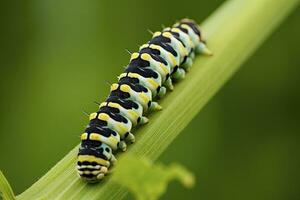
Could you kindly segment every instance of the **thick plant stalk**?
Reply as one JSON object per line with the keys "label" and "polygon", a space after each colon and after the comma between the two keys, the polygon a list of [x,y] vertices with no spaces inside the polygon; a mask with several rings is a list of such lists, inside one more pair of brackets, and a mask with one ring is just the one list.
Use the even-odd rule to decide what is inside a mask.
{"label": "thick plant stalk", "polygon": [[[241,0],[229,0],[212,14],[201,26],[205,33],[208,43],[209,48],[214,52],[214,56],[209,58],[200,56],[196,59],[191,71],[183,81],[176,85],[175,90],[164,98],[160,103],[165,109],[161,112],[150,115],[150,124],[140,128],[135,132],[136,136],[136,143],[130,146],[129,151],[139,157],[146,157],[154,161],[160,155],[208,101],[232,75],[241,65],[260,45],[294,8],[296,8],[299,2],[298,0],[253,0],[249,1]],[[116,184],[108,177],[101,183],[94,185],[89,185],[83,182],[77,177],[75,169],[76,155],[78,146],[76,147],[37,182],[24,192],[17,197],[17,199],[86,199],[119,199],[125,196],[127,191]],[[121,155],[126,157],[126,152]]]}

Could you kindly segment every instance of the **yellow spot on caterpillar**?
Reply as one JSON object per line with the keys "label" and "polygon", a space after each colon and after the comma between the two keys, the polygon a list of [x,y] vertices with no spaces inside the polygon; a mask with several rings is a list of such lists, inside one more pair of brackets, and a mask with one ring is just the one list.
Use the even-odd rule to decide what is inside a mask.
{"label": "yellow spot on caterpillar", "polygon": [[158,31],[153,34],[153,38],[158,36],[161,35],[161,32]]}
{"label": "yellow spot on caterpillar", "polygon": [[108,105],[109,107],[118,108],[118,110],[121,106],[119,104],[110,102]]}
{"label": "yellow spot on caterpillar", "polygon": [[111,146],[112,146],[113,149],[116,149],[117,147],[117,145],[119,141],[116,137],[111,135],[112,136],[107,137],[103,136],[98,133],[91,133],[90,136],[90,140],[99,141],[107,144]]}
{"label": "yellow spot on caterpillar", "polygon": [[178,28],[172,28],[171,31],[174,32],[178,33],[183,32]]}
{"label": "yellow spot on caterpillar", "polygon": [[81,136],[81,140],[87,140],[88,133],[87,135],[87,133],[83,133]]}
{"label": "yellow spot on caterpillar", "polygon": [[169,72],[168,68],[162,63],[159,64],[160,68],[162,68],[165,74],[168,74]]}
{"label": "yellow spot on caterpillar", "polygon": [[101,141],[101,135],[98,133],[91,133],[89,136],[89,138],[90,140]]}
{"label": "yellow spot on caterpillar", "polygon": [[101,165],[109,167],[110,164],[109,161],[105,160],[101,158],[96,157],[91,155],[79,155],[78,157],[78,161],[81,162],[87,161],[88,162],[95,162]]}
{"label": "yellow spot on caterpillar", "polygon": [[185,47],[181,44],[180,43],[181,51],[183,51],[184,55],[188,55],[188,52],[186,48],[183,48]]}
{"label": "yellow spot on caterpillar", "polygon": [[140,98],[146,103],[150,100],[149,99],[147,95],[143,93],[139,93]]}
{"label": "yellow spot on caterpillar", "polygon": [[143,53],[141,56],[142,59],[148,61],[150,61],[152,59],[150,55],[146,53]]}
{"label": "yellow spot on caterpillar", "polygon": [[122,84],[120,88],[121,90],[121,91],[129,93],[131,90],[130,86],[129,86],[125,84],[123,86]]}
{"label": "yellow spot on caterpillar", "polygon": [[138,79],[142,77],[138,74],[134,73],[129,73],[128,76],[132,78],[137,78]]}
{"label": "yellow spot on caterpillar", "polygon": [[109,137],[108,139],[110,144],[115,145],[113,146],[117,146],[117,145],[119,141],[114,137]]}
{"label": "yellow spot on caterpillar", "polygon": [[128,115],[132,117],[131,118],[137,119],[139,116],[137,113],[132,110],[128,110]]}
{"label": "yellow spot on caterpillar", "polygon": [[104,113],[100,113],[98,116],[98,120],[99,119],[103,121],[108,121],[110,118],[108,114]]}
{"label": "yellow spot on caterpillar", "polygon": [[161,47],[159,45],[151,44],[150,47],[152,49],[161,50]]}
{"label": "yellow spot on caterpillar", "polygon": [[129,60],[131,60],[135,59],[139,57],[139,53],[136,52],[131,55],[131,59]]}
{"label": "yellow spot on caterpillar", "polygon": [[90,113],[89,120],[92,120],[96,118],[97,117],[97,113],[92,113],[91,115]]}
{"label": "yellow spot on caterpillar", "polygon": [[172,64],[172,66],[176,66],[180,64],[178,63],[177,62],[177,61],[174,55],[170,53],[169,52],[169,56],[171,60]]}
{"label": "yellow spot on caterpillar", "polygon": [[174,24],[174,28],[175,27],[180,25],[178,21],[177,23]]}
{"label": "yellow spot on caterpillar", "polygon": [[118,78],[120,79],[124,77],[126,77],[127,73],[122,73],[121,76],[120,74]]}
{"label": "yellow spot on caterpillar", "polygon": [[163,36],[168,38],[172,38],[174,36],[169,32],[165,32],[164,31]]}
{"label": "yellow spot on caterpillar", "polygon": [[188,55],[188,52],[186,48],[180,43],[179,42],[179,46],[180,50],[179,48],[180,54],[182,54],[184,56]]}
{"label": "yellow spot on caterpillar", "polygon": [[115,83],[111,85],[111,91],[117,90],[118,86],[119,85]]}
{"label": "yellow spot on caterpillar", "polygon": [[108,102],[102,102],[99,107],[100,108],[106,106],[106,103]]}
{"label": "yellow spot on caterpillar", "polygon": [[188,30],[191,28],[189,26],[185,24],[181,24],[181,27]]}
{"label": "yellow spot on caterpillar", "polygon": [[149,84],[154,88],[156,88],[160,85],[152,79],[148,79]]}
{"label": "yellow spot on caterpillar", "polygon": [[128,130],[126,126],[124,124],[120,123],[116,125],[117,129],[121,130],[119,132],[120,135],[124,135]]}
{"label": "yellow spot on caterpillar", "polygon": [[139,48],[141,49],[149,47],[149,44],[144,44]]}

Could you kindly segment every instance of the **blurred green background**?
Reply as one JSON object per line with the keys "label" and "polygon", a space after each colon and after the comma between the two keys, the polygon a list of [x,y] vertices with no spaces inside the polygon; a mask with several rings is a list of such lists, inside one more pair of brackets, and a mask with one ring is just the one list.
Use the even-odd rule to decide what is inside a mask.
{"label": "blurred green background", "polygon": [[[102,101],[108,93],[109,88],[106,82],[113,82],[128,62],[129,56],[124,49],[137,50],[138,46],[150,39],[150,34],[146,30],[160,30],[161,24],[170,25],[176,20],[187,16],[201,22],[221,4],[222,0],[200,1],[157,1],[123,1],[43,0],[15,1],[0,2],[0,40],[1,44],[0,55],[1,108],[0,117],[0,167],[12,185],[16,193],[21,193],[46,172],[79,142],[79,137],[88,121],[82,110],[90,112],[97,110],[94,100]],[[159,161],[164,163],[181,162],[197,175],[197,185],[191,190],[185,189],[175,182],[171,184],[163,199],[252,199],[292,200],[300,199],[300,163],[299,159],[300,145],[300,90],[299,67],[300,61],[299,26],[300,14],[299,7],[247,62],[190,124],[161,157]]]}

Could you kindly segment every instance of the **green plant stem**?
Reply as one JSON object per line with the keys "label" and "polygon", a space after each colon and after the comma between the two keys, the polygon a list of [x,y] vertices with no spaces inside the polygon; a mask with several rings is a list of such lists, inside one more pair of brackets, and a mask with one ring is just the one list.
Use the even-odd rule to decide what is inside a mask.
{"label": "green plant stem", "polygon": [[0,197],[3,197],[4,200],[14,200],[15,198],[15,196],[11,187],[9,184],[9,183],[2,172],[1,170],[0,172]]}
{"label": "green plant stem", "polygon": [[[293,9],[297,7],[299,0],[253,0],[249,1],[241,0],[230,0],[225,3],[206,20],[202,23],[202,28],[205,32],[209,47],[214,53],[214,57],[208,57],[198,56],[195,61],[192,70],[183,81],[177,84],[174,91],[166,96],[160,103],[165,109],[161,112],[152,114],[148,125],[140,128],[135,132],[136,136],[136,143],[130,146],[129,151],[134,154],[140,157],[147,157],[152,160],[158,159],[158,157],[187,125],[200,110],[232,75],[246,59],[250,57],[253,53],[267,37]],[[91,185],[86,184],[77,177],[75,170],[77,147],[76,147],[37,182],[16,198],[21,199],[87,199],[91,200],[96,199],[120,199],[126,195],[126,190],[113,183],[109,177],[99,184]]]}

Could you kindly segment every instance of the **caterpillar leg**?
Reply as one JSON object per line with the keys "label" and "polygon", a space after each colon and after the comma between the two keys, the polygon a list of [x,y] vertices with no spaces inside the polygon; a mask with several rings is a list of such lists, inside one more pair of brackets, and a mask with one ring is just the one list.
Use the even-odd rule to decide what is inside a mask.
{"label": "caterpillar leg", "polygon": [[174,88],[174,86],[173,86],[171,78],[169,77],[164,83],[165,86],[172,91]]}
{"label": "caterpillar leg", "polygon": [[119,146],[118,146],[123,152],[126,151],[127,147],[126,143],[124,143],[126,142],[122,140],[119,142]]}
{"label": "caterpillar leg", "polygon": [[131,133],[130,132],[127,134],[125,139],[131,143],[134,143],[135,141],[135,136]]}
{"label": "caterpillar leg", "polygon": [[212,53],[203,42],[200,42],[199,45],[197,45],[196,49],[196,53],[199,53],[204,55],[211,56],[212,54]]}
{"label": "caterpillar leg", "polygon": [[148,123],[149,119],[146,117],[142,116],[140,119],[139,124],[143,125],[144,124]]}
{"label": "caterpillar leg", "polygon": [[172,78],[176,81],[179,81],[185,78],[185,74],[186,74],[185,70],[181,68],[179,68],[172,74]]}
{"label": "caterpillar leg", "polygon": [[192,51],[189,56],[193,61],[195,58],[195,53],[196,52]]}
{"label": "caterpillar leg", "polygon": [[185,71],[188,71],[186,72],[190,71],[191,68],[193,64],[193,62],[192,58],[188,57],[187,57],[185,62],[181,67],[185,69]]}
{"label": "caterpillar leg", "polygon": [[158,111],[162,110],[162,108],[157,102],[153,102],[152,100],[150,107],[149,106],[150,111]]}
{"label": "caterpillar leg", "polygon": [[113,154],[111,154],[111,157],[110,162],[113,164],[111,165],[115,165],[117,161],[117,160]]}
{"label": "caterpillar leg", "polygon": [[166,89],[163,85],[162,88],[161,86],[157,95],[160,99],[161,98],[166,94]]}

